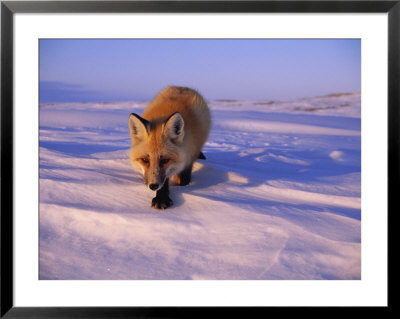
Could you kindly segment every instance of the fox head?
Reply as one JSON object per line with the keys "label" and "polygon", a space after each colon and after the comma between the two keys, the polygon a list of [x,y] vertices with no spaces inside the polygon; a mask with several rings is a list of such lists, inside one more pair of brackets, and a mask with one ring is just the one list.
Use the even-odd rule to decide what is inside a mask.
{"label": "fox head", "polygon": [[179,173],[184,169],[185,155],[182,150],[182,146],[184,135],[184,120],[180,112],[175,112],[166,119],[149,122],[145,119],[134,113],[130,114],[129,121],[130,134],[132,142],[131,155],[131,161],[142,169],[145,184],[153,191],[159,190],[164,184],[167,178]]}

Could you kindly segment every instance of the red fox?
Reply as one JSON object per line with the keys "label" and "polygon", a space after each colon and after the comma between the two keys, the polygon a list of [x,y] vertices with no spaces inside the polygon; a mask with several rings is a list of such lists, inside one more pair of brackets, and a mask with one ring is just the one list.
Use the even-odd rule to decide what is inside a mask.
{"label": "red fox", "polygon": [[160,92],[144,111],[142,117],[134,113],[130,114],[129,121],[130,134],[132,142],[130,157],[133,164],[142,170],[145,184],[152,190],[156,191],[156,195],[152,200],[151,206],[157,209],[165,209],[174,204],[169,197],[169,178],[173,179],[179,185],[186,185],[190,183],[193,162],[198,158],[206,159],[201,150],[208,137],[211,124],[211,117],[209,109],[203,97],[193,89],[182,87],[170,86]]}

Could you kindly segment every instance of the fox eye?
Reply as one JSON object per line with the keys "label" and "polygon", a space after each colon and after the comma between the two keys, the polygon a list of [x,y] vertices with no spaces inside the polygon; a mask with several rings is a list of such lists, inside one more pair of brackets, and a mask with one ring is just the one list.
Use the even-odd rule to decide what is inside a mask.
{"label": "fox eye", "polygon": [[149,159],[147,158],[141,158],[140,160],[145,164],[149,164]]}
{"label": "fox eye", "polygon": [[166,164],[171,160],[168,158],[164,158],[160,160],[160,164],[162,165]]}

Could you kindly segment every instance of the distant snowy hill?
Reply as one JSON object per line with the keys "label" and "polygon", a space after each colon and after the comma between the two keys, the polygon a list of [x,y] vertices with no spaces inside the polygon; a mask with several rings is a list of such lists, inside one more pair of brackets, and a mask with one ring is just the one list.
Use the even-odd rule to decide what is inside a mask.
{"label": "distant snowy hill", "polygon": [[154,210],[149,206],[154,193],[144,186],[141,174],[132,168],[128,154],[130,143],[127,118],[131,112],[141,113],[147,103],[74,103],[44,104],[40,106],[40,279],[329,279],[361,279],[361,94],[334,94],[334,95],[289,101],[252,101],[224,100],[208,101],[213,117],[211,134],[203,152],[208,159],[196,162],[191,184],[183,187],[170,186],[174,206],[164,211]]}

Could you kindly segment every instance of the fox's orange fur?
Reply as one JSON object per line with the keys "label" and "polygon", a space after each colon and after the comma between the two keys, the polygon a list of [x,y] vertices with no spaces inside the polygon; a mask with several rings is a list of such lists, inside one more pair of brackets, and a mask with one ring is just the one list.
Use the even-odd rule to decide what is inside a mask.
{"label": "fox's orange fur", "polygon": [[165,208],[173,203],[166,195],[169,204],[163,203],[159,205],[154,203],[157,198],[162,202],[163,193],[168,194],[168,179],[173,177],[178,184],[184,185],[189,182],[193,162],[199,157],[202,148],[208,137],[211,124],[211,118],[209,109],[203,97],[193,89],[181,87],[170,86],[160,92],[144,111],[142,117],[132,113],[129,120],[132,143],[130,155],[131,161],[142,169],[145,182],[150,188],[157,191],[157,195],[153,202],[153,206],[157,208]]}

